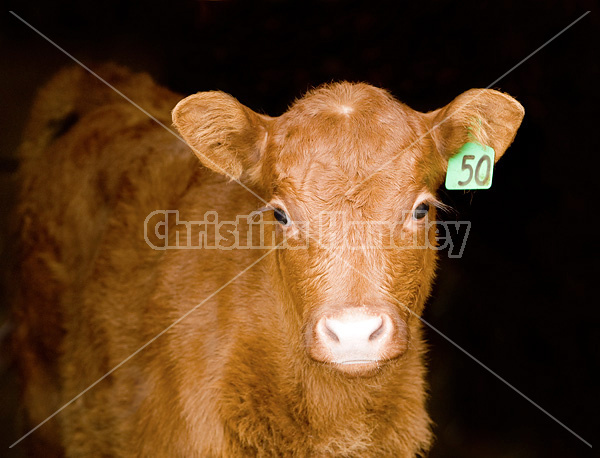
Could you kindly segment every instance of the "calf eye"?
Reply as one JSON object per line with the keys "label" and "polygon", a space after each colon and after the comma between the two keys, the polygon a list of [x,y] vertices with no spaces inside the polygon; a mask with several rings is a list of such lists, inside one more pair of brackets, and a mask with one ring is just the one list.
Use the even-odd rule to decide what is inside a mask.
{"label": "calf eye", "polygon": [[275,207],[274,212],[274,216],[277,221],[282,225],[285,226],[289,226],[290,224],[290,220],[286,213],[281,209]]}
{"label": "calf eye", "polygon": [[427,214],[429,210],[429,204],[427,203],[422,203],[416,207],[413,213],[413,219],[418,220],[423,219]]}

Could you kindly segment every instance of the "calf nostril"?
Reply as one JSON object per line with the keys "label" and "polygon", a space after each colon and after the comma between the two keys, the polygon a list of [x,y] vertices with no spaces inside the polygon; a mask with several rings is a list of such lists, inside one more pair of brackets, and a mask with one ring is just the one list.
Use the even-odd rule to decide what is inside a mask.
{"label": "calf nostril", "polygon": [[324,329],[326,336],[330,338],[333,341],[339,343],[339,339],[338,337],[332,329],[331,330],[327,323],[328,320],[325,320],[325,324]]}
{"label": "calf nostril", "polygon": [[372,341],[380,337],[384,332],[385,328],[385,324],[384,320],[381,320],[381,324],[379,326],[369,337],[369,341]]}

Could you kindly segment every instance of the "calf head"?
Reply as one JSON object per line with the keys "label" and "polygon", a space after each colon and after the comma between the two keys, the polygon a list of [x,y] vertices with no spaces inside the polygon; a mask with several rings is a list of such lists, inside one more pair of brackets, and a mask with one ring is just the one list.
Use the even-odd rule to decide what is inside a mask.
{"label": "calf head", "polygon": [[278,221],[277,236],[285,242],[285,248],[276,250],[273,284],[278,286],[283,301],[294,310],[308,356],[349,375],[366,375],[406,352],[415,326],[430,290],[436,264],[435,235],[428,222],[435,220],[436,192],[444,178],[448,159],[466,142],[475,141],[494,148],[496,162],[512,142],[524,114],[522,106],[508,95],[492,90],[469,90],[443,108],[426,114],[418,112],[397,101],[386,91],[364,84],[337,83],[320,87],[299,100],[282,116],[273,118],[255,113],[230,96],[220,92],[197,93],[181,101],[173,111],[174,124],[204,165],[252,188],[268,202],[266,217]]}

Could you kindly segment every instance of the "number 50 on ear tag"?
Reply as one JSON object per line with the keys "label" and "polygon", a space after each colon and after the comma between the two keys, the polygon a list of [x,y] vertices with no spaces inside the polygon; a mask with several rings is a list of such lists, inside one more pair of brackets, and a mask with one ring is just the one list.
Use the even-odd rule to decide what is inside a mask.
{"label": "number 50 on ear tag", "polygon": [[450,190],[458,190],[487,189],[491,187],[495,154],[494,149],[488,146],[483,146],[477,143],[470,142],[462,146],[457,154],[456,154],[449,159],[445,183],[445,187]]}

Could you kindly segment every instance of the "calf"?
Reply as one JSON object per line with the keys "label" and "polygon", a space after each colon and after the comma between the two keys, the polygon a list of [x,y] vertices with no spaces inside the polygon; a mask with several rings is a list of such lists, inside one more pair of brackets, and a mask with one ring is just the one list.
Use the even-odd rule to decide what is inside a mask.
{"label": "calf", "polygon": [[[19,244],[21,281],[16,307],[15,345],[19,355],[27,417],[32,427],[72,400],[68,406],[27,439],[42,455],[96,456],[415,456],[427,452],[431,441],[423,363],[425,347],[419,318],[430,291],[436,264],[435,235],[426,222],[435,220],[436,192],[444,178],[448,159],[467,141],[493,146],[497,161],[512,142],[525,111],[518,102],[494,90],[469,90],[442,109],[422,114],[396,101],[388,92],[366,84],[334,83],[312,90],[278,118],[258,114],[223,92],[202,92],[183,99],[155,85],[149,78],[109,65],[99,70],[101,76],[152,115],[155,121],[78,67],[61,72],[42,90],[36,102],[23,145],[21,223]],[[185,142],[164,128],[172,120]]]}

